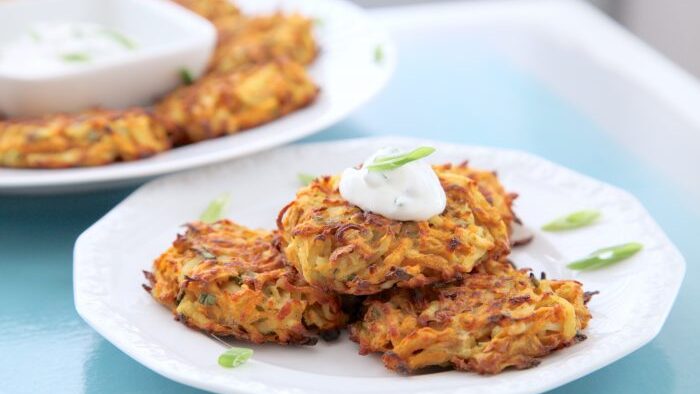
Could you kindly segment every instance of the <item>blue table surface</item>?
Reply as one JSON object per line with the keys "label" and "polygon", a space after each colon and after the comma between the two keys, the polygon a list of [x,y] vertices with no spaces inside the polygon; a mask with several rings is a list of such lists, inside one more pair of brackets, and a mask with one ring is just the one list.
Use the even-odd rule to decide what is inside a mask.
{"label": "blue table surface", "polygon": [[[695,392],[700,385],[700,374],[694,372],[700,360],[700,341],[693,335],[700,331],[700,319],[697,313],[700,271],[694,263],[700,259],[700,246],[692,225],[700,219],[676,186],[614,142],[606,132],[537,80],[510,64],[498,54],[476,43],[468,44],[461,52],[442,44],[418,41],[407,48],[401,48],[400,66],[386,90],[369,104],[346,120],[305,141],[316,141],[389,134],[423,137],[468,144],[508,147],[529,151],[628,190],[639,197],[689,261],[687,275],[677,301],[660,335],[649,344],[620,361],[554,391],[558,393],[604,392],[609,393],[669,392],[682,393]],[[132,191],[134,187],[85,194],[50,197],[0,197],[0,295],[6,304],[0,311],[0,392],[107,393],[189,393],[197,390],[169,381],[138,364],[105,340],[82,321],[74,309],[72,293],[72,247],[77,236]]]}

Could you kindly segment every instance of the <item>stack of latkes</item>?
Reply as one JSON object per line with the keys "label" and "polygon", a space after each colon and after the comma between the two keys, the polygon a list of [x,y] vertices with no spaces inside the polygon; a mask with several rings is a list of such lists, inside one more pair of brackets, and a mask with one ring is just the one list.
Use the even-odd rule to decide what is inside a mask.
{"label": "stack of latkes", "polygon": [[334,339],[340,329],[348,327],[351,339],[359,343],[361,354],[379,352],[386,367],[407,374],[431,367],[452,368],[493,375],[509,367],[521,369],[537,365],[542,356],[585,339],[582,333],[591,316],[585,304],[589,298],[579,282],[536,277],[527,269],[516,269],[509,260],[511,227],[515,218],[511,207],[515,195],[506,192],[494,173],[472,169],[465,163],[457,166],[448,164],[433,167],[447,196],[447,208],[427,221],[396,221],[361,209],[344,200],[338,190],[339,176],[320,177],[298,191],[296,198],[279,212],[276,231],[249,230],[226,219],[209,225],[195,221],[155,263],[146,289],[160,302],[173,310],[179,320],[204,331],[254,342],[313,344],[318,336]]}

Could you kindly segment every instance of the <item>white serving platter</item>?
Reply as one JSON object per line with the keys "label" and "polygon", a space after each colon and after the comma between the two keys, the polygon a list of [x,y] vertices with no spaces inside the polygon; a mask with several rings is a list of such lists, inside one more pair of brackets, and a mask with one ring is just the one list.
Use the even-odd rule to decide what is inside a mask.
{"label": "white serving platter", "polygon": [[[633,195],[525,152],[398,138],[380,138],[288,146],[234,161],[160,178],[141,187],[81,235],[76,243],[74,258],[74,294],[77,312],[106,339],[143,365],[175,381],[214,392],[249,393],[422,393],[536,393],[560,386],[614,362],[650,341],[660,330],[670,310],[684,276],[685,260]],[[407,148],[422,145],[436,146],[437,152],[428,159],[433,163],[469,161],[475,167],[497,170],[507,189],[520,193],[515,210],[537,237],[530,245],[515,250],[512,258],[518,266],[546,272],[549,277],[581,280],[587,290],[601,291],[589,304],[593,319],[585,332],[587,341],[545,357],[539,367],[487,377],[452,371],[405,377],[386,370],[376,356],[357,356],[357,346],[344,336],[339,341],[310,347],[253,346],[256,355],[247,363],[231,371],[217,366],[217,357],[224,349],[221,344],[174,321],[171,313],[158,304],[141,288],[142,270],[150,268],[153,259],[169,246],[185,222],[195,219],[211,200],[225,191],[233,195],[229,217],[247,226],[273,228],[278,210],[293,198],[298,185],[297,173],[330,174],[358,163],[376,149],[389,145]],[[564,265],[599,248],[630,241],[643,242],[644,250],[630,259],[596,272],[573,272]],[[557,216],[585,208],[601,210],[603,219],[594,226],[567,233],[550,234],[539,231],[539,226]]]}
{"label": "white serving platter", "polygon": [[[312,77],[321,88],[321,94],[315,103],[307,108],[262,126],[238,134],[174,149],[147,159],[98,167],[53,170],[0,168],[0,194],[15,193],[52,193],[64,191],[72,192],[134,183],[155,176],[235,158],[288,143],[319,131],[339,121],[366,102],[384,86],[394,70],[396,61],[396,50],[388,35],[360,8],[345,0],[238,0],[237,4],[246,12],[253,14],[269,13],[279,10],[301,13],[317,19],[316,35],[322,53],[309,70]],[[382,58],[378,61],[375,57],[376,48],[381,48]]]}

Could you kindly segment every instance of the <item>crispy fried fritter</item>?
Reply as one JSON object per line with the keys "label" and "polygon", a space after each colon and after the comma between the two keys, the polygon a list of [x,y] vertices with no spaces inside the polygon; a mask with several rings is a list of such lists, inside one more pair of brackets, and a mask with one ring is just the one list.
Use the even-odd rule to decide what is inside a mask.
{"label": "crispy fried fritter", "polygon": [[521,369],[537,365],[541,357],[586,338],[579,332],[586,327],[591,316],[584,303],[584,294],[580,283],[573,281],[537,280],[523,272],[507,268],[503,263],[496,263],[491,266],[484,264],[475,272],[465,276],[462,284],[411,289],[393,289],[384,294],[369,297],[365,302],[364,319],[351,326],[351,338],[360,344],[360,354],[380,352],[387,368],[408,374],[427,367],[447,367],[486,374],[496,374],[509,367]]}
{"label": "crispy fried fritter", "polygon": [[61,114],[35,119],[0,122],[0,165],[8,167],[31,168],[58,168],[102,165],[118,161],[129,161],[147,157],[170,148],[170,142],[164,127],[149,113],[139,108],[122,111],[92,110],[78,115],[67,115]]}
{"label": "crispy fried fritter", "polygon": [[342,312],[339,297],[323,292],[307,285],[294,269],[284,263],[283,256],[275,244],[274,233],[261,230],[252,230],[225,220],[209,225],[200,222],[190,223],[185,234],[179,236],[170,248],[154,262],[153,273],[147,273],[150,284],[147,288],[155,299],[172,310],[179,320],[191,327],[215,334],[230,336],[257,343],[272,342],[287,344],[314,344],[321,333],[335,332],[345,324],[346,318]]}
{"label": "crispy fried fritter", "polygon": [[219,32],[219,40],[209,67],[209,73],[224,73],[243,70],[252,66],[263,64],[276,59],[288,59],[303,65],[308,65],[316,58],[318,50],[313,34],[313,20],[298,14],[288,14],[276,13],[268,16],[232,18],[222,18],[215,21]]}
{"label": "crispy fried fritter", "polygon": [[504,221],[510,228],[515,217],[512,207],[513,201],[517,198],[517,194],[507,192],[499,180],[496,173],[492,171],[486,171],[469,167],[467,161],[455,166],[448,164],[441,166],[466,175],[477,182],[480,191],[491,205],[495,207]]}
{"label": "crispy fried fritter", "polygon": [[313,20],[296,13],[287,14],[279,12],[270,15],[258,16],[246,16],[241,14],[239,9],[227,0],[174,0],[174,1],[208,19],[216,26],[218,34],[218,42],[208,71],[215,73],[225,73],[238,71],[279,59],[288,59],[304,65],[310,64],[317,56],[318,48],[313,35]]}
{"label": "crispy fried fritter", "polygon": [[288,259],[312,285],[346,294],[364,295],[376,293],[396,285],[400,287],[418,287],[433,283],[455,280],[470,272],[479,262],[509,253],[509,237],[507,227],[499,213],[479,190],[479,184],[470,178],[463,167],[437,166],[434,168],[447,195],[447,206],[444,212],[425,221],[396,221],[362,210],[343,199],[338,190],[339,176],[319,178],[298,192],[296,199],[279,213],[278,226],[283,237],[283,248]]}
{"label": "crispy fried fritter", "polygon": [[236,5],[232,1],[226,0],[173,0],[173,1],[190,10],[211,21],[214,21],[220,18],[225,18],[233,16],[240,16],[240,11]]}
{"label": "crispy fried fritter", "polygon": [[238,132],[273,120],[310,104],[318,94],[318,88],[308,77],[303,67],[294,62],[281,60],[261,65],[249,70],[228,74],[206,76],[190,86],[182,87],[171,94],[158,104],[156,112],[165,123],[174,142],[180,144],[200,141]]}

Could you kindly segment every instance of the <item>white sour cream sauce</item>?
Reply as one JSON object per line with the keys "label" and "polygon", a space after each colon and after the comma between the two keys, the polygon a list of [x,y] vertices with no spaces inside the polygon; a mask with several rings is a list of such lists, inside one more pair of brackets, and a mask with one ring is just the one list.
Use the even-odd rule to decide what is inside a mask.
{"label": "white sour cream sauce", "polygon": [[446,206],[446,196],[437,176],[431,166],[423,160],[413,161],[393,170],[381,171],[368,171],[367,166],[373,163],[377,157],[406,153],[396,148],[383,148],[376,152],[365,161],[360,169],[348,168],[343,171],[339,185],[340,193],[344,199],[366,211],[376,213],[391,219],[403,221],[415,221],[426,220],[443,212]]}
{"label": "white sour cream sauce", "polygon": [[0,46],[0,72],[18,76],[42,76],[73,69],[96,63],[104,60],[127,55],[136,49],[136,45],[133,40],[120,32],[95,23],[75,23],[54,22],[50,23],[39,23],[28,28],[27,32]]}

